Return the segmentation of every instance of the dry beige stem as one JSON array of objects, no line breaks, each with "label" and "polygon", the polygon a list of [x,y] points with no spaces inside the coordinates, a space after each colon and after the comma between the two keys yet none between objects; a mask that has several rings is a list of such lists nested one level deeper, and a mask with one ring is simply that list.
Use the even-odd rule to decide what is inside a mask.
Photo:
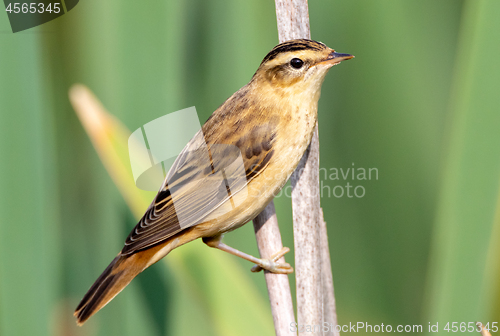
[{"label": "dry beige stem", "polygon": [[[296,335],[289,326],[295,322],[295,318],[289,283],[288,274],[275,274],[265,271],[265,276],[273,317],[276,335],[278,336],[289,335]],[[254,226],[260,254],[261,258],[269,258],[275,253],[279,251],[283,248],[275,210],[274,204],[272,201],[254,220]],[[285,258],[281,257],[278,262],[285,262]]]}]

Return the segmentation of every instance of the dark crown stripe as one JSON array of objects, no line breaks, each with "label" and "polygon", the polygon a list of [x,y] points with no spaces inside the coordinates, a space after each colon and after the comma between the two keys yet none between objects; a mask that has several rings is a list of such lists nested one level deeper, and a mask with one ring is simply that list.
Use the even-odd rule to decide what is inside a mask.
[{"label": "dark crown stripe", "polygon": [[295,40],[292,40],[284,42],[280,44],[275,47],[266,55],[261,64],[271,60],[277,57],[280,53],[302,50],[318,50],[316,51],[322,50],[327,47],[323,43],[312,40],[304,39],[299,39]]}]

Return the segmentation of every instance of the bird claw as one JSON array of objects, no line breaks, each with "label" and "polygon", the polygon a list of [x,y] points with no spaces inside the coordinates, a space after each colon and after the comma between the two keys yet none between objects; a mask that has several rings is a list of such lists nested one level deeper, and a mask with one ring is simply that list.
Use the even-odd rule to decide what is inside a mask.
[{"label": "bird claw", "polygon": [[254,266],[251,270],[253,272],[258,272],[264,269],[272,273],[283,274],[288,274],[293,272],[293,269],[290,264],[286,263],[278,263],[277,261],[283,256],[291,250],[287,247],[283,247],[280,251],[272,255],[270,259],[260,259],[261,263]]}]

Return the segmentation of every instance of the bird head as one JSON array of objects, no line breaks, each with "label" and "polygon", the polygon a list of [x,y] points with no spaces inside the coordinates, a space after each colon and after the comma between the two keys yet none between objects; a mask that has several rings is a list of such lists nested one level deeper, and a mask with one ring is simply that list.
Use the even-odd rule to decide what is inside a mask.
[{"label": "bird head", "polygon": [[259,82],[260,86],[264,81],[271,85],[271,87],[277,90],[282,90],[294,95],[302,93],[311,96],[319,96],[321,85],[329,69],[344,60],[352,59],[355,56],[339,53],[320,42],[304,39],[297,39],[282,43],[273,48],[265,57],[256,72],[253,79]]}]

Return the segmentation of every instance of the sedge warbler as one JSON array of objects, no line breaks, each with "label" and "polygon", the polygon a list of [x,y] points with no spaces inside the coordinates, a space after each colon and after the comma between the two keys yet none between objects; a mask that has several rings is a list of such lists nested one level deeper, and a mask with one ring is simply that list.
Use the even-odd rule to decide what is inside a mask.
[{"label": "sedge warbler", "polygon": [[352,55],[338,53],[324,44],[313,40],[299,39],[282,43],[273,48],[265,57],[249,83],[236,92],[217,109],[176,159],[156,197],[139,222],[129,235],[123,248],[90,288],[76,309],[77,324],[82,324],[111,300],[141,272],[165,256],[173,249],[201,237],[208,246],[220,249],[253,262],[261,269],[277,273],[291,273],[292,269],[289,264],[275,261],[290,249],[285,248],[269,260],[259,259],[225,245],[221,240],[224,233],[236,229],[253,219],[261,212],[284,185],[298,164],[312,137],[317,120],[317,108],[322,84],[328,69],[344,60],[351,59]]}]

